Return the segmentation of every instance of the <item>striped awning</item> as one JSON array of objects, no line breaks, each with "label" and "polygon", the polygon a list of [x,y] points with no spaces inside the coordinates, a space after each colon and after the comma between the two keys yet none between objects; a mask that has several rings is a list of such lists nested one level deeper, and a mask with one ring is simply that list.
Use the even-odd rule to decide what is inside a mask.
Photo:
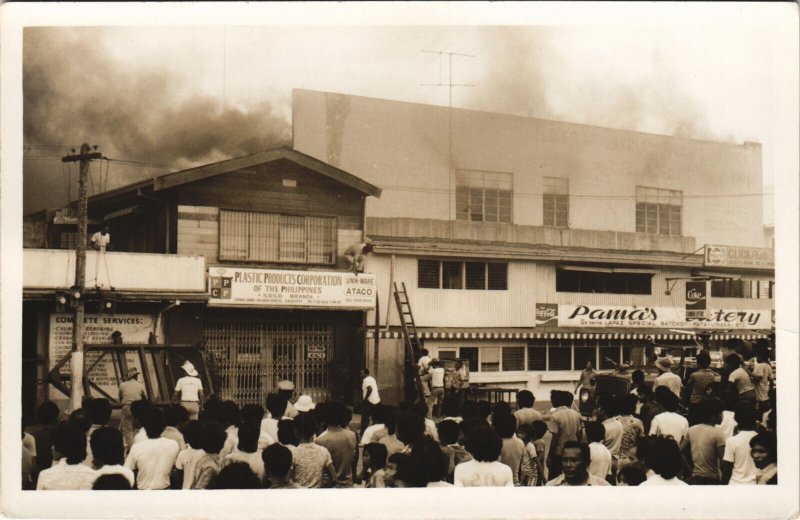
[{"label": "striped awning", "polygon": [[[454,339],[458,340],[491,339],[517,340],[522,339],[576,339],[583,340],[602,339],[643,340],[648,336],[653,336],[656,341],[669,341],[692,340],[693,334],[678,333],[665,329],[643,329],[639,330],[606,328],[566,329],[547,328],[549,330],[496,328],[466,328],[462,329],[448,328],[418,328],[418,334],[423,339]],[[727,331],[711,335],[710,340],[722,340],[735,338],[749,340],[767,337],[767,333],[745,330],[743,331]],[[379,337],[386,339],[402,337],[402,331],[398,328],[392,328],[387,330],[381,330]],[[374,338],[374,329],[368,329],[367,338]]]}]

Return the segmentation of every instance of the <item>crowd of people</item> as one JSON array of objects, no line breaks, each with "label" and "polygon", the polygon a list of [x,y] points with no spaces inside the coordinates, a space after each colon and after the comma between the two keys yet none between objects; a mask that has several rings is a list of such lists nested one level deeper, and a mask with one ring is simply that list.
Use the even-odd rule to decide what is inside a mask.
[{"label": "crowd of people", "polygon": [[[660,377],[652,387],[641,382],[627,395],[599,395],[597,410],[588,421],[574,407],[572,392],[552,390],[550,410],[536,410],[534,394],[526,390],[517,391],[514,407],[508,402],[477,401],[451,393],[436,395],[434,415],[424,399],[392,406],[381,403],[374,378],[362,372],[364,404],[361,424],[354,422],[352,409],[337,401],[314,402],[307,394],[293,400],[294,384],[283,380],[263,404],[239,404],[210,395],[205,401],[193,382],[181,381],[173,404],[159,406],[149,402],[133,384],[121,390],[132,399],[124,404],[120,429],[111,425],[112,407],[108,399],[90,399],[63,419],[56,404],[44,401],[38,409],[38,426],[23,432],[23,486],[27,489],[52,490],[77,489],[204,489],[397,487],[552,486],[776,484],[777,473],[775,388],[770,383],[763,401],[751,371],[745,371],[753,389],[742,383],[737,361],[729,357],[730,371],[724,382],[705,375],[703,352],[697,357],[701,367],[689,380],[689,392],[669,377]],[[663,361],[663,374],[672,374]],[[680,396],[689,395],[685,405]]]}]

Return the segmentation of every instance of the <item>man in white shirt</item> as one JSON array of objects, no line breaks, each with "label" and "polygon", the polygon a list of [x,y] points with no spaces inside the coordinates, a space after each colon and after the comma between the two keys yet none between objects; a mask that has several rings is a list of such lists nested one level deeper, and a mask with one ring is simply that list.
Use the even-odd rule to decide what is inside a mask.
[{"label": "man in white shirt", "polygon": [[660,374],[655,380],[653,386],[653,391],[660,386],[667,386],[677,397],[681,397],[682,384],[681,377],[671,371],[672,365],[671,359],[667,357],[661,357],[654,363],[660,372]]},{"label": "man in white shirt", "polygon": [[438,417],[441,415],[441,405],[444,400],[444,384],[445,370],[437,358],[431,361],[429,370],[432,396],[432,403],[431,410],[432,414]]},{"label": "man in white shirt", "polygon": [[725,445],[723,457],[720,466],[722,477],[722,484],[736,485],[741,484],[756,484],[757,469],[750,453],[750,440],[756,436],[756,414],[751,403],[745,401],[737,403],[735,414],[735,419],[738,426],[738,433],[727,439]]},{"label": "man in white shirt", "polygon": [[669,391],[661,396],[661,404],[668,410],[655,416],[651,423],[649,435],[653,435],[670,436],[679,444],[688,431],[689,427],[688,419],[675,412],[678,408],[679,404],[678,398]]},{"label": "man in white shirt", "polygon": [[369,370],[365,368],[360,371],[362,379],[362,398],[363,400],[361,414],[361,426],[360,433],[362,436],[369,423],[369,421],[376,405],[380,404],[380,399],[378,390],[378,386],[375,378],[369,375]]},{"label": "man in white shirt", "polygon": [[180,404],[186,409],[189,414],[189,420],[194,420],[198,419],[200,410],[203,400],[203,386],[197,371],[191,362],[187,360],[181,367],[187,375],[177,380],[173,396],[173,401],[180,400]]},{"label": "man in white shirt", "polygon": [[91,245],[93,249],[98,251],[105,252],[108,247],[110,243],[110,238],[109,229],[108,225],[103,225],[101,230],[93,234],[90,240]]},{"label": "man in white shirt", "polygon": [[170,482],[170,473],[179,452],[178,443],[174,440],[161,437],[166,425],[163,411],[155,406],[146,410],[142,421],[148,438],[133,445],[125,461],[125,467],[138,472],[136,479],[138,489],[146,489],[161,490],[169,488]]}]

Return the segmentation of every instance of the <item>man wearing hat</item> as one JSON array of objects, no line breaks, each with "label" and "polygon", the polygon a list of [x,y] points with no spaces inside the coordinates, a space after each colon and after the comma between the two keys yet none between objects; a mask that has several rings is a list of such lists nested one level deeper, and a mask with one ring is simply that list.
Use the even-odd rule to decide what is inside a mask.
[{"label": "man wearing hat", "polygon": [[672,360],[668,357],[663,357],[656,360],[655,365],[661,374],[655,379],[653,386],[654,391],[658,386],[667,386],[679,399],[681,396],[682,384],[681,377],[671,371],[672,365]]},{"label": "man wearing hat", "polygon": [[173,401],[177,401],[180,397],[180,404],[186,409],[189,414],[189,419],[194,420],[198,419],[199,413],[203,400],[203,387],[202,382],[198,376],[199,374],[191,362],[187,360],[181,367],[187,375],[178,379],[173,396]]},{"label": "man wearing hat", "polygon": [[311,396],[307,395],[301,395],[295,403],[294,407],[297,412],[308,412],[315,409],[315,404]]},{"label": "man wearing hat", "polygon": [[295,418],[299,412],[291,403],[295,388],[294,382],[287,380],[282,380],[277,383],[278,394],[286,399],[287,404],[284,416],[291,419]]},{"label": "man wearing hat", "polygon": [[122,405],[120,424],[120,429],[126,446],[131,446],[133,441],[133,421],[130,407],[132,402],[147,398],[145,387],[138,381],[139,370],[135,368],[131,368],[128,372],[124,381],[119,386],[119,399]]}]

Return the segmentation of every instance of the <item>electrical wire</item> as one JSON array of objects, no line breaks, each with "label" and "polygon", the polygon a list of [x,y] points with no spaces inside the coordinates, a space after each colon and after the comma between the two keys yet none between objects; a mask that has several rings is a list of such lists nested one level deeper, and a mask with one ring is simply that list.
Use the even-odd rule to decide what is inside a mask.
[{"label": "electrical wire", "polygon": [[[651,202],[657,199],[654,197],[637,197],[634,195],[603,195],[581,194],[569,194],[568,197],[572,199],[618,200],[637,200]],[[762,192],[760,193],[715,194],[689,195],[684,194],[679,198],[686,199],[703,199],[726,198],[739,198],[750,197],[771,196],[775,194],[771,192]],[[384,190],[416,192],[419,193],[446,194],[451,193],[450,190],[444,189],[426,188],[407,186],[384,185],[380,187]],[[545,193],[521,192],[513,191],[513,197],[542,197]],[[666,196],[664,198],[668,200],[670,197]],[[671,197],[677,199],[679,197]]]}]

